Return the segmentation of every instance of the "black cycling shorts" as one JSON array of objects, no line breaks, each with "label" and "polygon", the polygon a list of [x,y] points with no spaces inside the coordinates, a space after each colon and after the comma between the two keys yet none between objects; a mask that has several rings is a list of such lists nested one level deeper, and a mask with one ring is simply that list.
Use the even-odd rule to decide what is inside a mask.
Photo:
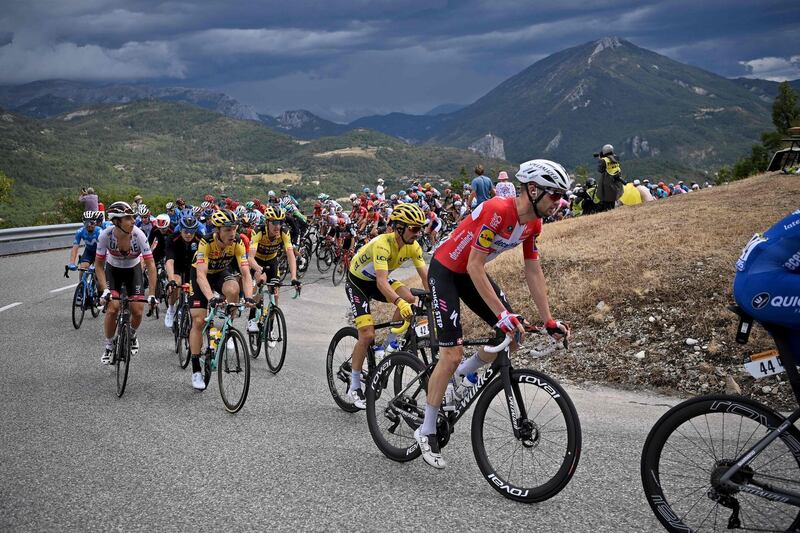
[{"label": "black cycling shorts", "polygon": [[143,301],[145,292],[142,267],[141,263],[129,268],[120,268],[112,266],[110,263],[106,262],[104,270],[106,276],[107,288],[110,290],[113,297],[119,297],[123,287],[129,299]]},{"label": "black cycling shorts", "polygon": [[264,260],[255,258],[257,264],[262,267],[266,276],[267,283],[274,278],[279,278],[281,274],[279,270],[279,261],[280,255],[279,255],[269,260]]},{"label": "black cycling shorts", "polygon": [[[378,288],[377,282],[363,280],[354,276],[348,271],[346,276],[345,287],[346,293],[351,305],[351,310],[354,316],[355,324],[358,329],[368,326],[374,325],[374,320],[371,314],[370,307],[370,300],[373,299],[382,302],[387,302],[385,298]],[[404,284],[403,283],[389,278],[388,282],[395,291]]]},{"label": "black cycling shorts", "polygon": [[[498,319],[480,295],[469,274],[452,272],[435,259],[432,259],[429,266],[428,279],[432,296],[432,302],[438,334],[439,346],[450,347],[463,344],[463,337],[461,317],[460,301],[464,302],[466,306],[489,325],[494,327]],[[509,312],[513,312],[505,294],[489,276],[489,281],[498,297]]]},{"label": "black cycling shorts", "polygon": [[[191,288],[191,292],[189,300],[189,304],[191,308],[208,308],[208,301],[197,283],[197,272],[195,268],[192,268],[190,278]],[[212,274],[207,274],[207,279],[209,283],[211,290],[223,295],[222,287],[225,282],[231,280],[238,282],[239,274],[228,269],[221,272]]]}]

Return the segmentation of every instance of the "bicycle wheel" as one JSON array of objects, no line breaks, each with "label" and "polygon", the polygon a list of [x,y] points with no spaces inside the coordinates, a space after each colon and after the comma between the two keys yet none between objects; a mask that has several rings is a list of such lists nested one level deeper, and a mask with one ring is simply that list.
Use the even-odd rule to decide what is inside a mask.
[{"label": "bicycle wheel", "polygon": [[332,273],[332,282],[334,286],[340,285],[344,278],[346,274],[347,270],[347,266],[344,254],[337,260]]},{"label": "bicycle wheel", "polygon": [[[231,413],[237,413],[244,405],[249,391],[250,377],[250,359],[244,337],[236,328],[230,327],[227,331],[227,336],[219,341],[223,343],[220,360],[217,368],[219,389],[226,410]],[[233,349],[229,349],[227,345],[227,339],[233,340]]]},{"label": "bicycle wheel", "polygon": [[268,367],[273,374],[277,374],[284,364],[287,346],[287,329],[284,315],[279,307],[275,306],[271,308],[269,316],[264,325],[266,331],[264,347],[265,355]]},{"label": "bicycle wheel", "polygon": [[129,328],[126,324],[120,329],[115,348],[116,354],[116,374],[117,396],[121,397],[124,393],[126,387],[128,376],[131,353]]},{"label": "bicycle wheel", "polygon": [[284,253],[279,257],[278,267],[280,283],[283,283],[288,273],[289,269],[288,262],[288,256]]},{"label": "bicycle wheel", "polygon": [[96,318],[99,316],[101,309],[99,302],[99,295],[98,293],[96,280],[93,275],[90,279],[90,287],[88,291],[90,300],[90,310],[93,317]]},{"label": "bicycle wheel", "polygon": [[351,375],[352,369],[351,365],[352,355],[358,336],[357,328],[347,326],[340,329],[333,337],[329,345],[326,360],[326,375],[329,389],[336,404],[344,411],[353,413],[358,411],[347,395],[351,381]]},{"label": "bicycle wheel", "polygon": [[[717,481],[727,468],[774,428],[778,427],[785,419],[764,405],[744,397],[728,395],[711,395],[691,399],[675,406],[662,416],[650,431],[643,448],[641,463],[642,482],[647,500],[659,521],[669,531],[719,531],[737,527],[748,530],[773,531],[796,531],[800,526],[800,510],[788,504],[776,502],[751,494],[724,487]],[[732,478],[733,482],[759,487],[800,493],[800,431],[791,424],[787,431],[768,445]],[[738,505],[740,525],[729,524],[734,514],[731,507]]]},{"label": "bicycle wheel", "polygon": [[86,296],[84,293],[84,286],[83,282],[79,282],[75,289],[72,302],[72,323],[75,329],[79,329],[83,321],[85,311],[84,300]]},{"label": "bicycle wheel", "polygon": [[423,423],[426,400],[426,392],[428,376],[425,372],[427,367],[415,356],[407,352],[399,351],[382,360],[368,378],[366,390],[366,406],[368,427],[374,442],[385,456],[395,461],[404,462],[417,458],[421,453],[414,437],[414,431]]},{"label": "bicycle wheel", "polygon": [[329,245],[322,244],[319,248],[317,258],[317,267],[320,273],[325,273],[329,270],[332,265],[334,261],[334,255],[332,250]]},{"label": "bicycle wheel", "polygon": [[189,336],[191,328],[191,316],[188,306],[184,306],[178,309],[179,321],[176,340],[176,350],[177,350],[179,366],[183,369],[187,368],[191,357],[189,345]]},{"label": "bicycle wheel", "polygon": [[[473,451],[480,470],[491,486],[506,498],[526,503],[540,502],[551,498],[564,488],[574,473],[580,456],[581,430],[577,413],[571,400],[556,381],[542,373],[527,369],[511,370],[511,380],[514,387],[517,404],[511,414],[520,426],[521,439],[516,438],[510,422],[508,402],[501,379],[496,379],[488,385],[477,402],[472,421],[471,432]],[[520,416],[524,407],[525,417]]]}]

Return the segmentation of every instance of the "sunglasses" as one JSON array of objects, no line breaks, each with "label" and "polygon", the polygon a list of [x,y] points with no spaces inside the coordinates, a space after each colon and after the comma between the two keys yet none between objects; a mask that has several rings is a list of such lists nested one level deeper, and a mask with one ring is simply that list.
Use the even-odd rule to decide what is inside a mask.
[{"label": "sunglasses", "polygon": [[421,232],[422,228],[423,227],[417,226],[407,226],[406,229],[411,232],[417,234]]},{"label": "sunglasses", "polygon": [[543,190],[552,200],[556,201],[562,199],[565,195],[567,192],[555,189],[545,188]]},{"label": "sunglasses", "polygon": [[282,225],[282,221],[276,220],[270,220],[269,223],[270,224],[275,226],[279,226]]}]

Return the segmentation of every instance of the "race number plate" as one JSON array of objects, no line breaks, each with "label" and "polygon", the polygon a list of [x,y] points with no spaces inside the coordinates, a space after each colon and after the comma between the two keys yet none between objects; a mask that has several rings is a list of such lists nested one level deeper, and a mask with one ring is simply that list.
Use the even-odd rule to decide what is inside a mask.
[{"label": "race number plate", "polygon": [[420,337],[427,337],[429,334],[429,328],[427,319],[423,319],[418,321],[415,327],[416,334]]},{"label": "race number plate", "polygon": [[757,379],[764,377],[783,373],[785,370],[781,363],[776,350],[772,350],[763,352],[745,358],[744,365],[749,374]]}]

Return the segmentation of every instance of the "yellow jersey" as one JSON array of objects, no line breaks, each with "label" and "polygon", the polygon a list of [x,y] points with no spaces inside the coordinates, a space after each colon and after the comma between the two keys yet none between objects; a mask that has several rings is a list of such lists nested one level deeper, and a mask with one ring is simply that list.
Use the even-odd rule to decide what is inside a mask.
[{"label": "yellow jersey", "polygon": [[208,274],[215,274],[226,270],[231,263],[235,261],[242,267],[248,267],[247,252],[245,246],[238,235],[233,243],[227,246],[223,247],[214,234],[202,237],[197,249],[192,266],[194,268],[201,264],[208,263]]},{"label": "yellow jersey", "polygon": [[256,259],[263,261],[268,261],[274,259],[282,249],[288,250],[293,248],[290,237],[288,232],[282,230],[279,236],[273,238],[269,237],[268,228],[265,228],[256,232],[252,237],[250,247],[250,251]]},{"label": "yellow jersey", "polygon": [[367,281],[376,281],[376,269],[390,272],[401,266],[404,262],[410,259],[417,268],[425,266],[422,248],[416,241],[409,245],[398,246],[395,233],[387,233],[376,237],[360,248],[351,262],[349,272],[357,278]]}]

